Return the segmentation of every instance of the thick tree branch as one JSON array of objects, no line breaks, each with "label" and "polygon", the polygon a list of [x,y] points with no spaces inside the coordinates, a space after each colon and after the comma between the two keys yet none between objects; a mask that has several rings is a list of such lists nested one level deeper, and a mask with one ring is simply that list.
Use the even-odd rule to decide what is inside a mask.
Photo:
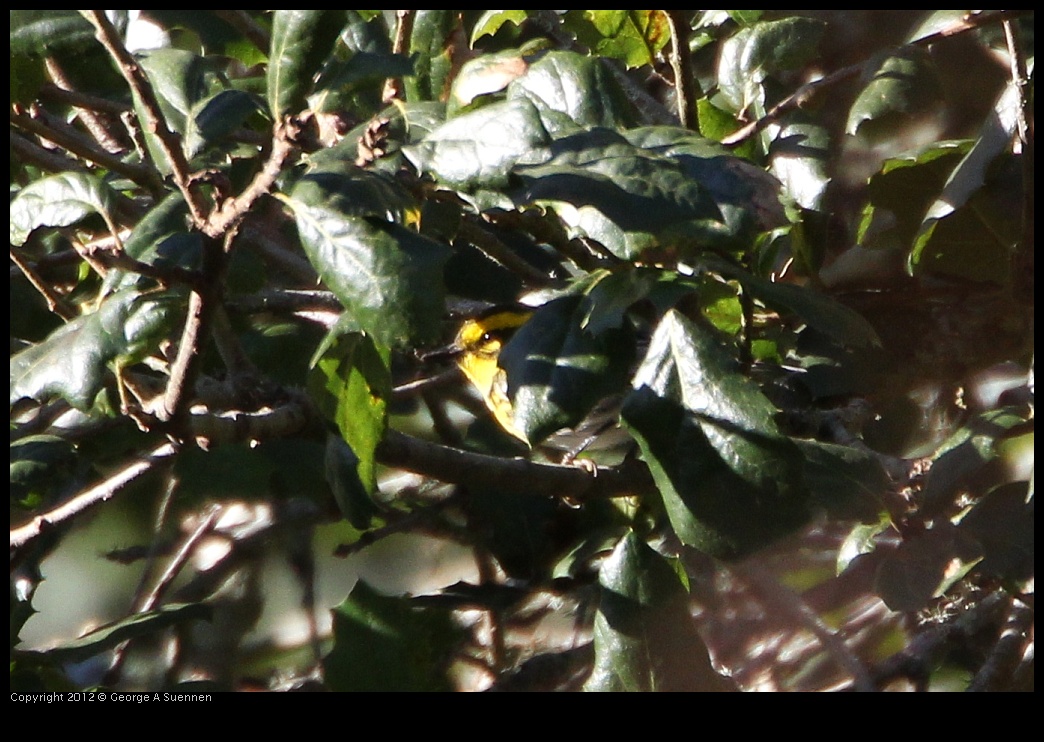
[{"label": "thick tree branch", "polygon": [[446,482],[472,487],[545,497],[558,496],[580,501],[610,497],[622,497],[648,494],[655,491],[651,476],[642,464],[632,460],[616,468],[599,468],[595,474],[575,466],[539,463],[520,458],[509,459],[463,451],[414,438],[390,429],[377,449],[378,460],[385,465],[401,468]]}]

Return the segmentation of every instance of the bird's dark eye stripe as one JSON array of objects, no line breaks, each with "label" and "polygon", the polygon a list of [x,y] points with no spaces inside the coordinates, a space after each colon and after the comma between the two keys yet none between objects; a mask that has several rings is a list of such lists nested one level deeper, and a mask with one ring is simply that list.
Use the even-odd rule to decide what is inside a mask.
[{"label": "bird's dark eye stripe", "polygon": [[494,340],[499,340],[503,342],[510,338],[514,333],[517,328],[501,328],[487,331],[482,335],[481,342],[488,342]]}]

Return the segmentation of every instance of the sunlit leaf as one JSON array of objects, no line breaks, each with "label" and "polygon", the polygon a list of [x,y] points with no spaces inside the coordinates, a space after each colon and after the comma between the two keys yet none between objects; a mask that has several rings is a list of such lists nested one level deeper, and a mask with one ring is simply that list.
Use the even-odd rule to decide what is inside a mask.
[{"label": "sunlit leaf", "polygon": [[36,180],[17,192],[10,204],[10,241],[12,245],[22,245],[34,229],[45,226],[60,227],[72,225],[92,214],[109,215],[116,200],[116,193],[98,178],[87,173],[64,173]]},{"label": "sunlit leaf", "polygon": [[898,133],[902,125],[908,123],[916,116],[927,112],[938,106],[942,94],[941,85],[933,62],[928,52],[920,47],[906,47],[900,51],[884,59],[852,105],[849,111],[846,132],[853,135],[858,133],[877,139]]},{"label": "sunlit leaf", "polygon": [[753,107],[755,115],[764,115],[765,92],[762,85],[768,77],[779,72],[795,69],[814,57],[820,39],[824,31],[824,23],[808,18],[793,17],[772,21],[761,21],[745,27],[722,43],[718,64],[718,81],[721,91],[738,114],[743,114]]},{"label": "sunlit leaf", "polygon": [[22,652],[21,656],[57,663],[72,663],[85,661],[132,639],[149,635],[190,621],[211,620],[212,608],[204,603],[172,603],[150,611],[142,612],[97,629],[83,636],[44,651]]},{"label": "sunlit leaf", "polygon": [[806,485],[803,481],[803,457],[797,446],[779,431],[774,421],[775,409],[752,383],[737,374],[717,340],[673,310],[660,321],[646,355],[633,380],[633,390],[625,400],[622,417],[638,443],[664,501],[674,531],[683,542],[719,557],[735,557],[758,547],[801,524],[808,517]]},{"label": "sunlit leaf", "polygon": [[403,148],[404,155],[420,170],[430,173],[448,185],[466,189],[477,187],[502,187],[507,184],[510,171],[517,163],[529,161],[543,152],[550,139],[536,107],[526,99],[516,99],[490,105],[451,119],[434,130],[420,142]]},{"label": "sunlit leaf", "polygon": [[388,219],[395,217],[396,210],[402,208],[401,198],[387,198],[396,191],[378,175],[360,172],[354,174],[316,173],[303,176],[285,202],[291,206],[306,253],[324,281],[344,305],[355,329],[367,332],[383,344],[397,346],[407,343],[430,342],[437,335],[444,304],[441,268],[448,255],[446,247]]},{"label": "sunlit leaf", "polygon": [[600,126],[612,128],[627,128],[638,123],[633,106],[624,95],[618,83],[598,60],[571,52],[550,51],[530,65],[527,72],[508,87],[508,99],[523,98],[533,103],[539,110],[547,130],[553,132],[567,132],[578,126],[586,128]]},{"label": "sunlit leaf", "polygon": [[564,17],[564,27],[577,35],[577,40],[597,55],[620,60],[629,68],[652,64],[657,54],[670,41],[670,30],[663,10],[585,10],[567,12]]},{"label": "sunlit leaf", "polygon": [[277,120],[288,114],[295,114],[305,108],[307,96],[312,92],[314,78],[323,62],[328,58],[346,21],[345,10],[276,10],[273,18],[267,82],[268,101],[273,117]]},{"label": "sunlit leaf", "polygon": [[473,48],[476,41],[484,36],[493,36],[506,23],[511,23],[517,26],[522,24],[528,16],[528,12],[524,10],[486,10],[475,23],[471,33],[470,44]]}]

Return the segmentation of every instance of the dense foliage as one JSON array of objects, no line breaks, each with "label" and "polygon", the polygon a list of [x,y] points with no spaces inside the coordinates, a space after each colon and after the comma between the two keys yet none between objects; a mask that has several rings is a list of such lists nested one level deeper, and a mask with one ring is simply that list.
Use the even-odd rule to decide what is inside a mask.
[{"label": "dense foliage", "polygon": [[[11,686],[23,690],[180,688],[727,690],[735,689],[1032,688],[1033,606],[1033,16],[1031,11],[290,11],[11,11]],[[523,301],[536,312],[501,352],[516,418],[532,449],[504,433],[455,369],[428,356],[482,308]],[[580,451],[581,467],[541,443],[604,408],[619,412],[613,445]],[[88,632],[76,624],[28,643],[34,623],[76,613],[86,594],[107,596]],[[272,611],[302,619],[297,634],[262,628]],[[338,593],[330,575],[364,573]]]}]

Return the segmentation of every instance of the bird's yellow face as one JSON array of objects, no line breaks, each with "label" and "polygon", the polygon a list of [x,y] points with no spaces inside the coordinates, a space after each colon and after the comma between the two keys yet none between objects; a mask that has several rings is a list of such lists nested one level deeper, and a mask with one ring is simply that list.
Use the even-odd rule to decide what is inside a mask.
[{"label": "bird's yellow face", "polygon": [[461,327],[454,344],[457,364],[469,381],[479,393],[501,427],[510,434],[529,445],[528,437],[515,426],[511,401],[507,392],[507,379],[504,370],[498,366],[499,353],[514,332],[529,319],[532,313],[526,309],[495,309],[466,321]]}]

